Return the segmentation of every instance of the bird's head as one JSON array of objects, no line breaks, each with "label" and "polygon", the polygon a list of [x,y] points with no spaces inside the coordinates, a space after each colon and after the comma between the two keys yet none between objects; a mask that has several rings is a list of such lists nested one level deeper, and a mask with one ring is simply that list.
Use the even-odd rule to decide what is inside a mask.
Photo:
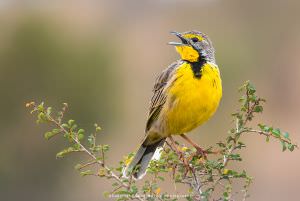
[{"label": "bird's head", "polygon": [[173,34],[177,36],[180,40],[180,42],[169,42],[170,45],[174,45],[177,51],[180,55],[182,60],[185,60],[191,62],[196,62],[200,60],[204,60],[206,62],[210,62],[215,63],[214,49],[210,40],[207,35],[197,31],[192,31],[181,33],[174,31],[170,33]]}]

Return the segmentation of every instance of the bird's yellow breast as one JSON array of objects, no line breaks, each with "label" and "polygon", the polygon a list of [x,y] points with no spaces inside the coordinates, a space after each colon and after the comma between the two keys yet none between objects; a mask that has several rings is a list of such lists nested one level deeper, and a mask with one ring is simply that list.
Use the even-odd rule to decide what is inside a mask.
[{"label": "bird's yellow breast", "polygon": [[219,104],[222,94],[222,88],[220,75],[218,67],[210,63],[205,63],[201,70],[201,78],[195,78],[194,74],[190,63],[183,63],[177,70],[174,76],[174,80],[167,92],[166,108],[164,107],[165,112],[166,128],[169,134],[180,134],[188,132],[207,121],[215,112]]}]

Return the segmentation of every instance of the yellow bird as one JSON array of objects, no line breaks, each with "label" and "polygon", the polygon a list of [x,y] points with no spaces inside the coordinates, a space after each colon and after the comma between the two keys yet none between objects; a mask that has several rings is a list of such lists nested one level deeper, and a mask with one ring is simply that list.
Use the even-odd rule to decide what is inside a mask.
[{"label": "yellow bird", "polygon": [[155,83],[153,91],[153,96],[151,100],[148,119],[146,124],[145,137],[140,147],[132,160],[125,170],[124,175],[127,176],[133,171],[133,177],[138,180],[144,176],[149,163],[153,157],[156,150],[164,145],[165,140],[169,137],[173,142],[172,135],[179,135],[190,143],[201,153],[203,153],[202,149],[183,134],[203,124],[214,114],[219,104],[222,94],[222,87],[219,69],[216,63],[215,58],[214,49],[210,40],[205,34],[197,31],[190,31],[185,33],[171,32],[179,38],[181,42],[170,42],[169,45],[174,45],[181,58],[172,64],[159,75]]}]

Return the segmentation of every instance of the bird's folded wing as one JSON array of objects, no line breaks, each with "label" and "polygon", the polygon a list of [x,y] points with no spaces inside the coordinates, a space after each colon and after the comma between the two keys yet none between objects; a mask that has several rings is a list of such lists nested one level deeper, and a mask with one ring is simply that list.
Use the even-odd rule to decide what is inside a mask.
[{"label": "bird's folded wing", "polygon": [[151,99],[150,105],[148,118],[146,126],[146,133],[151,127],[153,123],[158,117],[162,108],[166,101],[166,87],[168,86],[168,82],[170,82],[176,70],[176,69],[184,62],[179,60],[179,61],[173,63],[158,76],[155,82],[153,90],[153,95]]}]

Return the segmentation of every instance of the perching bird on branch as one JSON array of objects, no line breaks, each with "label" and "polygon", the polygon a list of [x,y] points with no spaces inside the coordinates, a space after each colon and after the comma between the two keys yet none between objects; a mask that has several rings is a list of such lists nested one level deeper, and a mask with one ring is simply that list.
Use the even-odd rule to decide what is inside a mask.
[{"label": "perching bird on branch", "polygon": [[215,112],[222,96],[222,85],[219,70],[215,60],[214,49],[210,40],[205,34],[197,31],[183,32],[185,33],[171,32],[179,38],[181,42],[170,42],[169,44],[174,46],[181,58],[172,64],[160,74],[156,81],[153,91],[153,96],[151,100],[148,119],[146,124],[145,137],[141,145],[133,159],[123,172],[126,177],[133,171],[133,178],[138,179],[143,177],[150,162],[153,157],[156,150],[164,145],[165,139],[174,135],[179,135],[189,142],[196,148],[198,152],[203,154],[205,151],[183,134],[186,133],[201,125],[209,119]]}]

